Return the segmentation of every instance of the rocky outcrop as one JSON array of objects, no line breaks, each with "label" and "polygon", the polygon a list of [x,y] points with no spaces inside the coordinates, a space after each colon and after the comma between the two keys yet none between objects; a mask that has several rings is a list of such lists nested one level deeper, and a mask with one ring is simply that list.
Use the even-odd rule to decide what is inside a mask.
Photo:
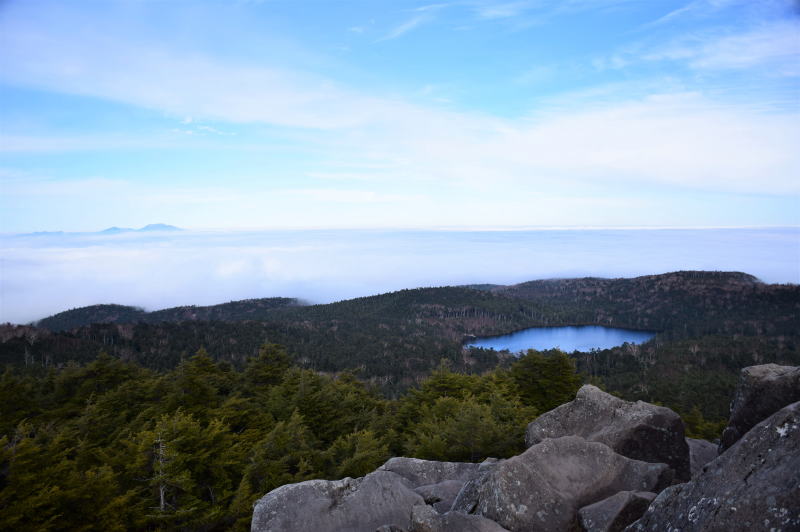
[{"label": "rocky outcrop", "polygon": [[522,454],[487,467],[485,472],[468,483],[453,505],[452,511],[481,515],[512,531],[533,530],[569,530],[576,524],[578,509],[606,498],[620,491],[657,491],[671,480],[672,472],[668,466],[629,459],[614,452],[606,445],[574,436],[545,440],[529,448]]},{"label": "rocky outcrop", "polygon": [[578,514],[580,523],[586,532],[620,532],[643,515],[652,501],[657,495],[652,492],[644,492],[622,491],[603,500],[580,509]]},{"label": "rocky outcrop", "polygon": [[800,402],[796,402],[780,410],[754,427],[725,452],[704,467],[704,471],[690,482],[670,487],[662,492],[651,505],[644,517],[625,530],[631,532],[678,530],[683,532],[736,530],[793,531],[800,530]]},{"label": "rocky outcrop", "polygon": [[672,410],[640,401],[628,402],[610,395],[591,385],[584,385],[578,392],[575,399],[544,414],[528,425],[526,433],[526,446],[534,445],[548,438],[557,438],[563,436],[579,436],[588,440],[603,443],[618,453],[632,459],[655,463],[665,463],[675,470],[676,478],[686,480],[690,478],[690,464],[689,449],[685,440],[683,423],[678,415]]},{"label": "rocky outcrop", "polygon": [[[446,512],[467,481],[477,474],[483,464],[429,461],[412,458],[397,457],[389,460],[374,472],[357,479],[346,478],[338,481],[315,480],[282,486],[270,492],[256,503],[252,524],[252,531],[312,531],[317,532],[348,530],[372,532],[380,527],[394,527],[398,530],[407,530],[411,524],[412,508],[418,505],[432,504],[432,511]],[[460,517],[449,517],[444,523],[459,521]]]},{"label": "rocky outcrop", "polygon": [[722,436],[719,450],[720,454],[730,447],[754,426],[785,406],[800,400],[800,367],[767,364],[743,368],[740,378],[731,407],[731,412],[728,425]]},{"label": "rocky outcrop", "polygon": [[438,512],[445,512],[449,510],[456,497],[466,482],[474,476],[481,464],[471,463],[445,462],[424,460],[414,458],[396,457],[387,461],[379,470],[388,471],[397,474],[406,479],[415,492],[422,496],[426,504],[431,504]]},{"label": "rocky outcrop", "polygon": [[448,512],[441,514],[429,506],[415,506],[412,510],[412,524],[409,532],[508,532],[507,529],[490,520],[478,515],[472,515],[456,512]]},{"label": "rocky outcrop", "polygon": [[687,438],[686,440],[689,447],[690,458],[691,475],[693,479],[702,469],[706,464],[716,458],[718,453],[718,446],[708,441],[699,439]]},{"label": "rocky outcrop", "polygon": [[[545,414],[528,426],[526,437],[529,447],[523,454],[504,460],[489,459],[480,464],[441,462],[395,457],[366,477],[333,481],[316,480],[280,487],[256,502],[252,531],[279,531],[488,532],[540,530],[572,532],[581,528],[588,531],[655,531],[800,530],[800,402],[795,402],[770,414],[770,409],[796,394],[798,369],[771,365],[745,369],[733,406],[730,429],[738,432],[751,428],[720,456],[711,442],[684,438],[682,422],[672,410],[644,403],[622,401],[591,386],[583,386],[574,400]],[[686,483],[671,486],[677,473],[687,479],[690,465],[693,478]],[[751,425],[752,420],[763,416],[763,420]]]},{"label": "rocky outcrop", "polygon": [[255,505],[251,528],[253,532],[259,531],[304,532],[372,531],[384,525],[393,525],[402,529],[408,529],[411,523],[411,512],[414,505],[425,504],[421,496],[413,491],[406,480],[395,473],[379,470],[357,479],[347,478],[336,481],[314,480],[281,486],[261,498]]}]

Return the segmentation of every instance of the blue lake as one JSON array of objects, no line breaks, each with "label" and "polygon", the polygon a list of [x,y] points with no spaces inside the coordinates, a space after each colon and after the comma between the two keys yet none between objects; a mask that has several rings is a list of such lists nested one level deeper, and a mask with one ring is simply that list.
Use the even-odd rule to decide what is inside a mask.
[{"label": "blue lake", "polygon": [[564,327],[550,327],[530,328],[506,335],[480,338],[467,344],[468,347],[478,347],[488,349],[507,350],[513,353],[530,349],[543,350],[559,347],[564,352],[580,351],[585,352],[595,349],[606,349],[621,345],[626,342],[639,344],[647,341],[656,336],[654,332],[643,331],[597,326],[566,326]]}]

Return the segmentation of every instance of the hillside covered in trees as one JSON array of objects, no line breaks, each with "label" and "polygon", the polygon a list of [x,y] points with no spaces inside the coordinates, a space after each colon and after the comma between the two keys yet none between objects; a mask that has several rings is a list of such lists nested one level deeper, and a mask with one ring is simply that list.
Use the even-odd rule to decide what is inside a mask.
[{"label": "hillside covered in trees", "polygon": [[445,358],[456,372],[481,373],[511,362],[511,354],[463,348],[464,337],[507,333],[527,327],[583,324],[608,325],[657,331],[655,339],[641,346],[628,345],[592,354],[573,353],[581,372],[626,398],[660,402],[685,412],[697,406],[704,415],[719,420],[724,414],[739,369],[747,365],[770,362],[797,364],[800,360],[800,288],[796,285],[769,285],[749,275],[735,272],[677,272],[631,279],[565,279],[534,281],[511,286],[486,285],[414,289],[320,305],[304,305],[293,299],[279,298],[241,301],[208,307],[181,307],[148,313],[131,307],[102,305],[64,312],[31,326],[4,326],[0,332],[0,363],[18,365],[62,366],[70,361],[91,362],[102,349],[116,357],[159,371],[171,370],[204,346],[217,359],[240,369],[265,341],[285,345],[298,366],[327,374],[347,370],[392,398],[422,380]]},{"label": "hillside covered in trees", "polygon": [[102,304],[68,310],[40,320],[37,325],[42,328],[52,331],[66,331],[86,325],[101,323],[132,324],[139,323],[154,323],[192,321],[239,321],[268,319],[270,311],[299,304],[299,300],[288,298],[263,298],[245,300],[210,306],[183,306],[148,312],[140,308],[113,304]]},{"label": "hillside covered in trees", "polygon": [[800,288],[796,285],[771,285],[760,282],[753,276],[737,272],[686,271],[626,279],[604,279],[594,278],[543,280],[524,283],[518,285],[491,287],[492,292],[529,301],[545,301],[561,310],[569,322],[612,326],[658,331],[662,339],[676,339],[711,334],[758,335],[792,334],[797,331],[798,312],[800,308]]},{"label": "hillside covered in trees", "polygon": [[361,477],[395,454],[448,461],[478,461],[490,456],[503,458],[522,452],[525,426],[540,413],[572,399],[580,383],[572,361],[562,353],[530,353],[507,368],[479,376],[454,373],[443,363],[420,385],[396,400],[388,400],[346,372],[332,377],[296,367],[284,349],[272,344],[264,346],[238,370],[202,351],[181,362],[175,369],[161,373],[103,354],[84,366],[72,363],[60,368],[35,366],[7,368],[0,378],[0,530],[248,530],[254,501],[279,485],[315,478]]}]

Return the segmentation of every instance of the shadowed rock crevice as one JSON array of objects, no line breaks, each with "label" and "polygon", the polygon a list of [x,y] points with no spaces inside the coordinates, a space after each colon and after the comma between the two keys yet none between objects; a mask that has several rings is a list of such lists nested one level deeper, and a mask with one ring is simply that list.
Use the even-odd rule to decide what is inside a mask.
[{"label": "shadowed rock crevice", "polygon": [[690,453],[691,474],[693,478],[699,474],[705,465],[717,457],[717,445],[707,441],[698,439],[687,438],[687,443],[689,447]]},{"label": "shadowed rock crevice", "polygon": [[740,378],[731,407],[731,412],[728,425],[722,435],[719,450],[720,454],[733,445],[740,438],[755,425],[783,407],[787,405],[800,400],[800,367],[766,364],[744,368],[741,372]]},{"label": "shadowed rock crevice", "polygon": [[579,514],[580,524],[586,532],[620,532],[628,525],[640,518],[657,495],[651,492],[642,492],[622,491],[603,500],[580,509]]}]

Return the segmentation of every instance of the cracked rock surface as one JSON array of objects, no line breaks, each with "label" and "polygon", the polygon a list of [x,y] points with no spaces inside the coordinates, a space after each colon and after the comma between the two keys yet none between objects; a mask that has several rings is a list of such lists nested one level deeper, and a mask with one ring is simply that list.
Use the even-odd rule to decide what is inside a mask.
[{"label": "cracked rock surface", "polygon": [[577,436],[567,436],[545,440],[531,447],[522,454],[494,464],[465,486],[453,506],[452,511],[481,515],[512,531],[545,530],[549,531],[570,530],[577,525],[577,510],[621,491],[658,491],[670,480],[672,471],[664,464],[656,464],[630,459],[616,453],[603,443],[589,442]]},{"label": "cracked rock surface", "polygon": [[475,463],[445,462],[403,457],[396,457],[390,459],[378,469],[395,473],[408,480],[412,487],[417,487],[435,484],[445,481],[455,480],[464,482],[474,475],[480,464]]}]

